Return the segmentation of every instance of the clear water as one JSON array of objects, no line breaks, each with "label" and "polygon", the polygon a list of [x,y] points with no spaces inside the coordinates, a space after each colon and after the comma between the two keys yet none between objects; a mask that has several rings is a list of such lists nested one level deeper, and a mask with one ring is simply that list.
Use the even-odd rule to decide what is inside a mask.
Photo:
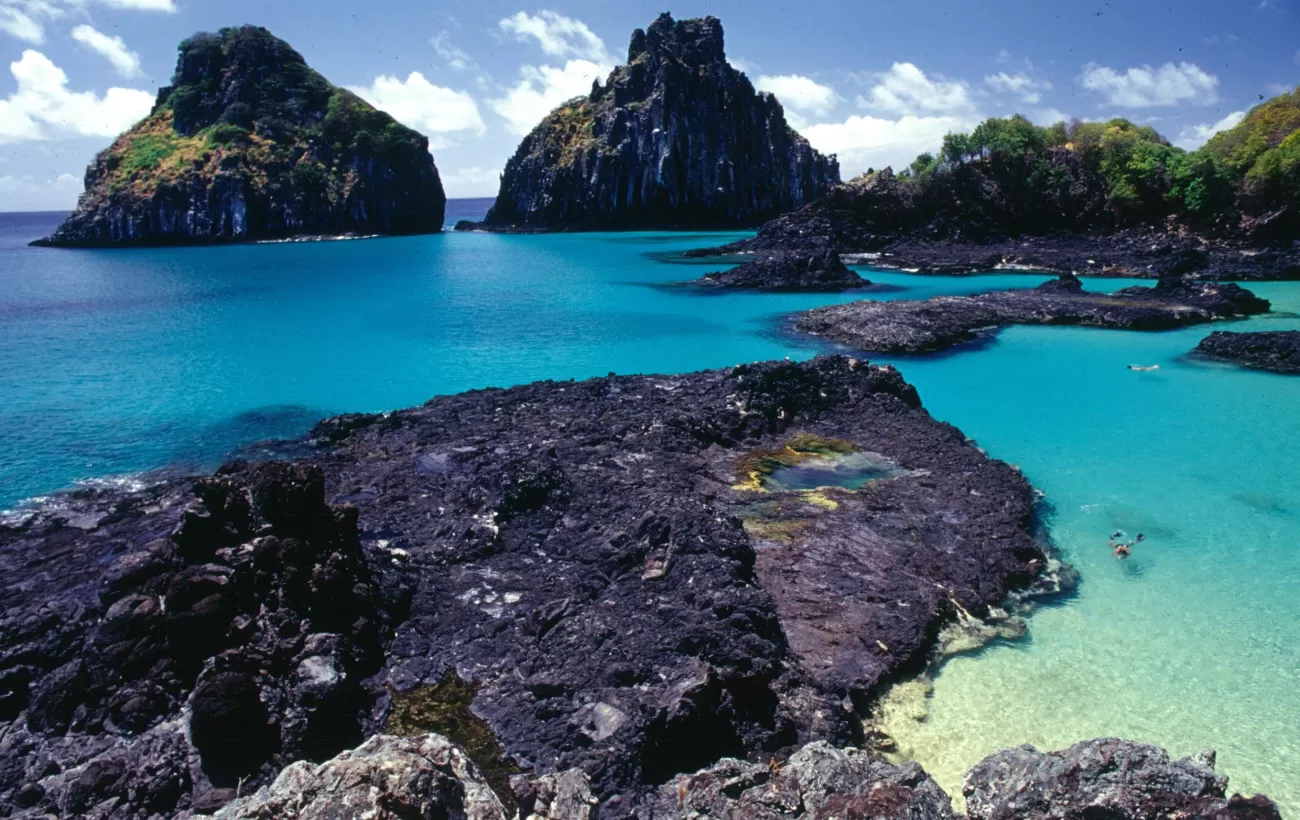
[{"label": "clear water", "polygon": [[800,491],[831,487],[837,487],[854,490],[860,489],[869,482],[893,476],[900,472],[896,466],[878,457],[856,452],[829,456],[816,456],[803,461],[797,465],[778,468],[765,478],[764,487],[777,491]]},{"label": "clear water", "polygon": [[[701,275],[709,266],[665,263],[675,251],[734,238],[727,235],[641,234],[516,237],[464,234],[334,243],[106,252],[27,249],[23,243],[52,229],[58,216],[0,216],[0,508],[89,477],[129,473],[166,464],[211,465],[242,444],[304,432],[317,418],[336,412],[392,409],[467,388],[622,372],[681,372],[767,358],[812,356],[819,349],[776,331],[782,313],[861,296],[703,295],[661,285]],[[1054,506],[1051,535],[1085,578],[1078,597],[1033,616],[1030,640],[952,661],[937,678],[929,721],[908,726],[898,737],[953,792],[964,769],[994,748],[1026,742],[1053,749],[1087,737],[1114,734],[1157,742],[1180,754],[1215,746],[1236,790],[1269,792],[1294,814],[1300,807],[1300,380],[1183,360],[1205,329],[1149,334],[1055,328],[1011,328],[980,349],[927,358],[894,358],[935,416],[958,425],[995,455],[1020,465]],[[912,298],[1037,285],[1037,276],[924,277],[863,271],[874,280],[909,288],[874,298]],[[1111,558],[1104,542],[1116,528],[1149,536],[1126,563]],[[1281,309],[1300,311],[1300,283],[1255,286]],[[1240,328],[1300,329],[1300,319],[1272,317],[1241,323]],[[452,204],[448,219],[475,218],[485,205]],[[1135,374],[1126,365],[1159,363],[1160,370]]]}]

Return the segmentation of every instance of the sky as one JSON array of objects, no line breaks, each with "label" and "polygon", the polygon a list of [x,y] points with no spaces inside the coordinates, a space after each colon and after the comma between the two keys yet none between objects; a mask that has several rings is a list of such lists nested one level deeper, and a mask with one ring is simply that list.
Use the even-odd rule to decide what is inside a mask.
[{"label": "sky", "polygon": [[819,149],[839,156],[845,179],[873,167],[904,167],[920,152],[937,148],[945,132],[967,130],[986,117],[1021,113],[1042,125],[1065,118],[1100,119],[1122,116],[1154,127],[1176,144],[1191,149],[1240,119],[1255,103],[1300,84],[1300,0],[983,0],[853,0],[723,0],[672,5],[631,0],[541,0],[537,6],[515,0],[480,0],[470,3],[387,0],[0,0],[0,211],[70,210],[81,190],[85,167],[120,133],[145,115],[173,72],[178,42],[195,32],[248,23],[264,26],[294,46],[315,69],[425,134],[450,197],[494,196],[502,168],[522,137],[553,107],[583,93],[625,58],[629,34],[667,9],[680,19],[713,14],[723,21],[728,59],[764,91],[777,94],[791,123]]}]

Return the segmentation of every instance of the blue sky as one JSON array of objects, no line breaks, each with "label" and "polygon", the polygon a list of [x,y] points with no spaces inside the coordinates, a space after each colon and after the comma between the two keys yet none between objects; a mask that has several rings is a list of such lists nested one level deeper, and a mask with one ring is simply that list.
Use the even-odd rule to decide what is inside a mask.
[{"label": "blue sky", "polygon": [[[669,6],[678,18],[713,14],[724,22],[729,60],[781,99],[793,124],[821,150],[838,153],[847,177],[871,167],[905,164],[921,150],[933,150],[945,131],[966,129],[986,116],[1020,112],[1041,123],[1068,116],[1090,119],[1123,116],[1152,125],[1176,143],[1193,148],[1260,100],[1300,84],[1300,0],[1073,0],[1069,3],[1040,0],[937,0],[846,2],[823,0],[730,0]],[[296,47],[328,80],[352,88],[429,137],[450,196],[493,196],[500,169],[523,135],[551,107],[582,92],[624,57],[630,32],[653,21],[665,3],[544,0],[540,6],[491,0],[468,3],[313,0],[0,0],[0,211],[71,209],[88,162],[146,110],[171,75],[178,41],[197,31],[247,23],[261,24]]]}]

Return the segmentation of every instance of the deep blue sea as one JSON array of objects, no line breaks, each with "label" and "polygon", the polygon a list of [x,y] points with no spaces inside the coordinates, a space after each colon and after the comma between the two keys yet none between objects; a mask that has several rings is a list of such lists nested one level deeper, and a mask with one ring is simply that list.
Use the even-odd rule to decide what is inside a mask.
[{"label": "deep blue sea", "polygon": [[[326,414],[394,409],[467,388],[617,373],[680,372],[770,358],[812,356],[819,348],[779,331],[784,313],[861,296],[703,295],[667,286],[713,269],[674,258],[684,249],[729,241],[741,234],[583,234],[515,237],[469,234],[316,243],[121,251],[31,250],[25,243],[54,229],[60,215],[0,215],[0,510],[86,479],[128,475],[168,465],[210,467],[235,450],[267,439],[299,435]],[[1268,792],[1294,815],[1300,805],[1300,380],[1192,361],[1184,357],[1208,329],[1149,334],[1063,328],[1010,328],[989,345],[935,357],[893,359],[936,417],[956,424],[995,456],[1019,465],[1047,498],[1051,538],[1084,575],[1078,596],[1033,615],[1030,638],[951,661],[936,678],[926,720],[902,719],[891,727],[902,746],[956,794],[964,769],[996,748],[1028,742],[1050,749],[1104,734],[1159,742],[1180,755],[1213,746],[1235,790]],[[913,298],[1036,285],[1045,277],[1025,274],[937,277],[862,270],[873,280],[901,288],[872,298]],[[1300,282],[1254,285],[1281,313],[1236,324],[1233,329],[1300,329]],[[1116,528],[1149,536],[1127,563],[1110,558],[1105,537]],[[447,222],[483,216],[487,200],[450,202]],[[1133,373],[1128,364],[1160,364],[1157,372]],[[1109,290],[1129,283],[1104,280],[1087,286]]]}]

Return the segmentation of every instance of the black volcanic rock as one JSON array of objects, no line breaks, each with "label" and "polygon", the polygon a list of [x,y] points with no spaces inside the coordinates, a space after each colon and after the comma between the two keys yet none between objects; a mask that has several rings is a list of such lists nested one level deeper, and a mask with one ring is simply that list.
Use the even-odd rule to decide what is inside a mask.
[{"label": "black volcanic rock", "polygon": [[482,226],[494,230],[581,230],[752,226],[818,198],[840,180],[836,159],[821,156],[787,124],[780,104],[772,95],[757,93],[747,77],[726,63],[721,22],[712,17],[679,21],[664,13],[646,30],[633,32],[626,65],[615,69],[603,86],[596,84],[588,97],[570,102],[553,112],[525,138],[505,168],[498,198]]},{"label": "black volcanic rock", "polygon": [[1215,754],[1211,751],[1172,761],[1165,751],[1154,746],[1110,738],[1082,742],[1062,751],[1044,754],[1029,746],[1005,750],[983,760],[968,772],[963,788],[970,820],[1074,820],[1078,818],[1112,818],[1116,820],[1194,819],[1215,820],[1281,820],[1277,807],[1265,797],[1224,799],[1228,779],[1214,772]]},{"label": "black volcanic rock", "polygon": [[726,271],[706,275],[692,284],[708,288],[735,290],[761,290],[807,292],[837,292],[867,286],[871,283],[846,267],[837,254],[830,251],[806,254],[786,253],[765,256]]},{"label": "black volcanic rock", "polygon": [[803,363],[769,363],[683,376],[619,377],[471,392],[393,414],[343,417],[320,424],[312,464],[231,464],[209,479],[171,482],[137,492],[98,490],[73,494],[27,522],[0,528],[0,671],[7,705],[0,731],[0,801],[34,801],[34,814],[68,812],[106,818],[110,798],[121,815],[175,812],[201,795],[206,807],[244,780],[245,793],[266,784],[292,759],[323,760],[377,732],[448,732],[498,784],[513,765],[542,774],[580,766],[610,816],[621,816],[657,785],[730,756],[762,759],[813,740],[849,742],[857,730],[852,712],[902,669],[924,665],[941,625],[963,613],[983,618],[1015,588],[1052,588],[1046,557],[1030,535],[1035,495],[1019,472],[987,457],[955,428],[932,420],[898,372],[840,356]]},{"label": "black volcanic rock", "polygon": [[1286,374],[1300,374],[1300,331],[1245,332],[1215,332],[1201,341],[1193,352],[1206,358],[1234,363],[1246,367]]},{"label": "black volcanic rock", "polygon": [[301,55],[264,29],[249,26],[193,36],[182,43],[172,85],[161,89],[151,114],[100,153],[85,175],[85,190],[76,210],[52,236],[34,244],[74,246],[106,246],[226,242],[317,235],[431,233],[441,231],[446,198],[425,138],[346,90],[335,87],[306,65]]},{"label": "black volcanic rock", "polygon": [[943,296],[920,301],[861,301],[815,309],[794,316],[793,329],[865,351],[900,353],[933,353],[976,338],[980,335],[1007,324],[1070,325],[1145,331],[1164,330],[1269,312],[1269,302],[1234,284],[1195,282],[1182,277],[1166,277],[1152,287],[1129,287],[1111,294],[1085,292],[1078,278],[1068,274],[1032,289],[1005,291],[972,296]]}]

